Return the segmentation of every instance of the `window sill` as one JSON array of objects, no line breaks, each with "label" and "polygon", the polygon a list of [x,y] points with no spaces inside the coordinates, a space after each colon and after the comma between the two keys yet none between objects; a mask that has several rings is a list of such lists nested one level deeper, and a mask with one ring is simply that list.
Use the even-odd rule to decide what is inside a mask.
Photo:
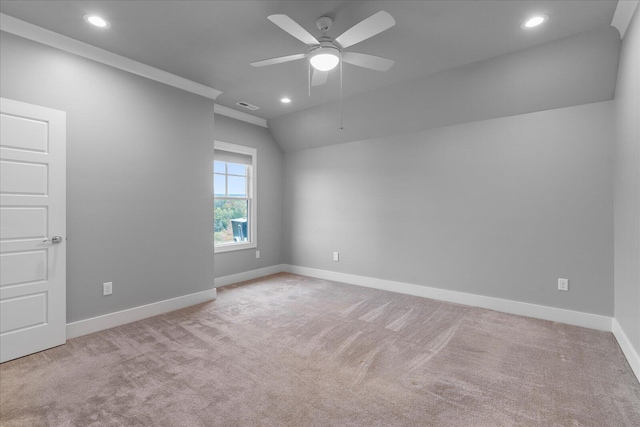
[{"label": "window sill", "polygon": [[232,243],[214,246],[214,253],[221,253],[230,252],[249,249],[256,248],[257,244],[254,242],[245,242],[241,243]]}]

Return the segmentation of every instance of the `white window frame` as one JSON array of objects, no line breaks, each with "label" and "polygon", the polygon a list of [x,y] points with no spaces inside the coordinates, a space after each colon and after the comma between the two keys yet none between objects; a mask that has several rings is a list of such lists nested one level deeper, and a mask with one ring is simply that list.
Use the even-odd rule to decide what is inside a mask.
[{"label": "white window frame", "polygon": [[[214,140],[214,150],[219,150],[251,156],[251,169],[249,173],[248,180],[249,220],[248,218],[249,236],[250,240],[243,242],[232,242],[221,244],[214,243],[214,253],[219,253],[250,249],[257,247],[257,149],[250,147]],[[215,190],[212,198],[215,200]],[[214,173],[212,168],[212,178]]]}]

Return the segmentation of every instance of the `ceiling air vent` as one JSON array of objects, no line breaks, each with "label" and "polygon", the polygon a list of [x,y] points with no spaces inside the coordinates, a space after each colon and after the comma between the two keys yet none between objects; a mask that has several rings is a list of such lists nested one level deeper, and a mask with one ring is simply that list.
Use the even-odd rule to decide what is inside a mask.
[{"label": "ceiling air vent", "polygon": [[260,108],[256,106],[248,103],[246,102],[239,102],[235,104],[243,107],[252,111],[258,110]]}]

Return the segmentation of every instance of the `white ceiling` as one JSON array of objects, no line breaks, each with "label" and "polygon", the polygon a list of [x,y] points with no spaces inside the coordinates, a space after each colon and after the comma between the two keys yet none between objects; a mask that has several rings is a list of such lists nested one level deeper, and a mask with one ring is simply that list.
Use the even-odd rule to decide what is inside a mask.
[{"label": "white ceiling", "polygon": [[[395,60],[395,65],[385,73],[344,65],[344,95],[348,96],[540,44],[610,24],[617,4],[617,0],[564,0],[542,1],[517,0],[421,1],[186,1],[21,1],[1,0],[0,12],[217,89],[223,92],[215,102],[266,119],[335,101],[339,98],[338,71],[332,71],[328,84],[315,88],[308,94],[306,61],[298,61],[261,68],[250,67],[250,62],[271,57],[306,52],[306,46],[267,20],[268,15],[279,13],[287,14],[314,35],[320,36],[314,21],[325,14],[335,19],[329,35],[335,37],[353,25],[380,10],[386,10],[396,19],[396,26],[348,49],[352,51],[378,55]],[[519,27],[524,19],[539,12],[550,15],[549,21],[542,27],[527,31]],[[109,30],[98,30],[89,26],[82,18],[85,13],[101,14],[113,25]],[[259,110],[251,112],[235,105],[240,100],[259,106]],[[290,105],[281,104],[278,100],[285,95],[294,99]]]}]

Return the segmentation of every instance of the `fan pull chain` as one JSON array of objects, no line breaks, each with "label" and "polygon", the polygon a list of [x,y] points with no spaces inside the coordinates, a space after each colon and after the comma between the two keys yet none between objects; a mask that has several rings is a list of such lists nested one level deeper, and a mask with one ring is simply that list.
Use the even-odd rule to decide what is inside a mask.
[{"label": "fan pull chain", "polygon": [[343,65],[341,60],[340,62],[340,125],[339,130],[343,130]]},{"label": "fan pull chain", "polygon": [[311,66],[310,61],[307,61],[308,65],[308,95],[310,98],[311,94]]}]

